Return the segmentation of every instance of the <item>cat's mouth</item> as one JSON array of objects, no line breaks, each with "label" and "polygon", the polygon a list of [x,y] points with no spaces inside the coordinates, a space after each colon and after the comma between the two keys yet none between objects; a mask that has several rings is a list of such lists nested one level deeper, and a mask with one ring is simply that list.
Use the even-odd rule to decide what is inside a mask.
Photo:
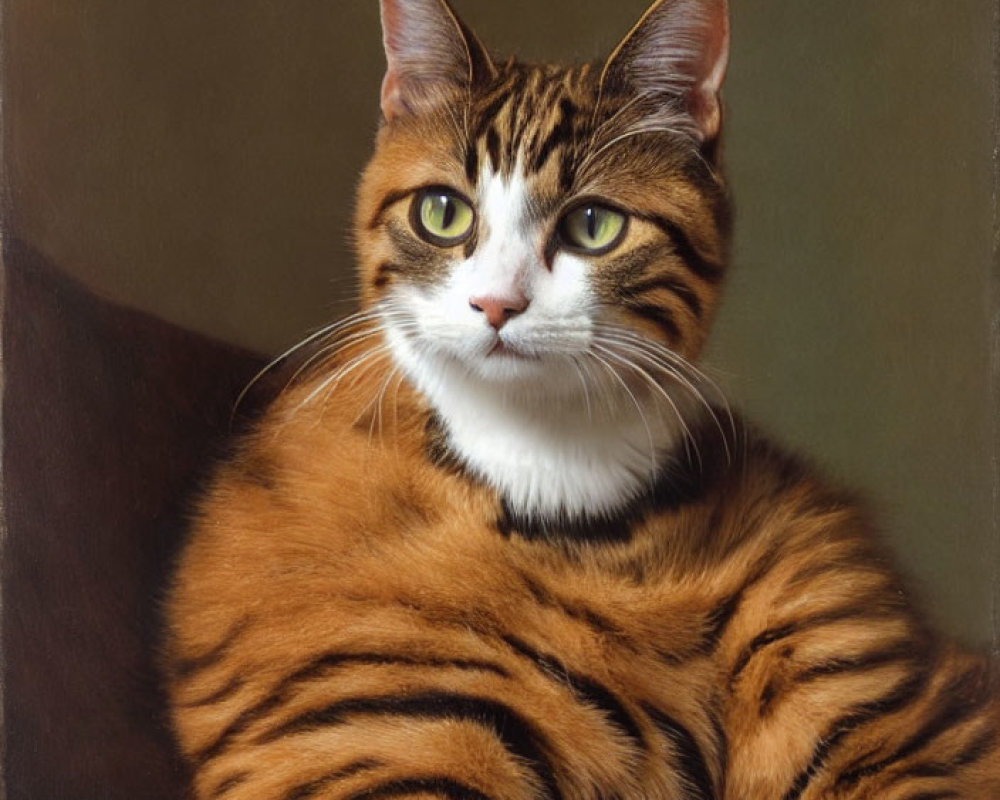
[{"label": "cat's mouth", "polygon": [[503,356],[523,360],[539,360],[537,355],[522,351],[500,338],[498,338],[487,353],[487,358],[498,357]]}]

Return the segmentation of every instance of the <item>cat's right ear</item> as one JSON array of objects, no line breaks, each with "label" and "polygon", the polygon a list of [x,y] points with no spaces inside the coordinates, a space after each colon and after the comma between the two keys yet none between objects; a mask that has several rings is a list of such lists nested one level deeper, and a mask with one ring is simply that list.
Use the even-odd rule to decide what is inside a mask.
[{"label": "cat's right ear", "polygon": [[475,35],[457,16],[445,0],[380,0],[384,47],[387,61],[387,70],[382,84],[381,101],[382,114],[387,121],[419,113],[454,97],[456,91],[466,90],[476,82],[489,80],[496,72],[487,52]]}]

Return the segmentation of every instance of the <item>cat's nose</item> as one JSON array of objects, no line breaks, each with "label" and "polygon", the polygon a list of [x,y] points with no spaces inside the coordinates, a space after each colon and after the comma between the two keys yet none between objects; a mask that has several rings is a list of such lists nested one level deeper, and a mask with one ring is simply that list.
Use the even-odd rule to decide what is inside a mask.
[{"label": "cat's nose", "polygon": [[498,331],[513,317],[524,312],[528,308],[530,301],[522,292],[518,291],[503,295],[493,295],[470,298],[470,306],[473,310],[484,314],[489,324]]}]

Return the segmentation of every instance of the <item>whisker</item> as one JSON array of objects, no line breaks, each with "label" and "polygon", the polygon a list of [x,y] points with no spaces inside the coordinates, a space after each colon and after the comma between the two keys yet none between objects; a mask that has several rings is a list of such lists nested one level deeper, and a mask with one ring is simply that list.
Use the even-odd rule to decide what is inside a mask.
[{"label": "whisker", "polygon": [[376,356],[384,356],[390,349],[388,345],[383,344],[352,359],[340,369],[335,371],[310,392],[296,407],[292,413],[296,413],[313,401],[316,397],[325,392],[324,401],[328,400],[330,394],[346,377],[354,372],[363,364]]},{"label": "whisker", "polygon": [[[676,369],[676,365],[667,363],[657,357],[663,354],[657,351],[650,352],[639,347],[641,343],[613,335],[599,334],[600,339],[605,343],[625,348],[631,355],[641,359],[651,366],[662,370],[673,380],[677,382],[690,393],[695,400],[704,408],[718,430],[726,454],[727,462],[731,463],[731,452],[728,438],[715,410],[695,384]],[[724,405],[729,421],[731,431],[735,434],[735,421],[729,408],[728,403],[723,396]]]},{"label": "whisker", "polygon": [[597,344],[593,345],[602,352],[639,374],[655,390],[667,401],[683,431],[685,442],[690,442],[694,449],[700,465],[702,463],[701,454],[697,444],[697,441],[675,401],[671,398],[669,394],[645,369],[614,351]]},{"label": "whisker", "polygon": [[[643,95],[637,94],[618,109],[606,120],[599,125],[595,126],[593,124],[595,117],[592,117],[592,123],[593,129],[589,141],[589,149],[593,150],[595,141],[605,130],[615,123],[629,110],[637,103],[643,100]],[[599,102],[595,107],[594,113],[596,114],[599,106]]]},{"label": "whisker", "polygon": [[[375,321],[379,323],[368,330],[342,335],[351,329],[347,327],[337,333],[341,334],[322,347],[301,365],[286,383],[282,391],[287,390],[305,371],[318,362],[317,370],[323,368],[345,350],[363,341],[368,338],[372,338],[384,332],[387,318],[391,320],[394,315],[393,309],[381,309],[380,312],[370,315],[362,321],[365,325]],[[394,323],[396,328],[404,331],[415,329],[416,323],[405,320],[401,323]]]},{"label": "whisker", "polygon": [[583,163],[584,167],[602,154],[611,147],[623,140],[640,135],[658,133],[674,134],[680,136],[688,135],[687,132],[681,129],[662,126],[647,126],[628,131],[613,138],[591,153],[586,157]]},{"label": "whisker", "polygon": [[307,359],[286,382],[285,390],[291,385],[307,370],[318,361],[322,367],[353,344],[375,336],[381,333],[381,328],[375,328],[352,334],[342,339],[336,339],[320,348]]},{"label": "whisker", "polygon": [[634,346],[643,350],[649,358],[654,358],[670,364],[669,369],[666,363],[661,363],[661,368],[667,369],[674,378],[680,381],[683,377],[676,370],[682,370],[690,375],[693,380],[712,389],[715,396],[725,412],[731,433],[735,436],[737,431],[734,414],[725,392],[711,377],[685,358],[659,343],[627,329],[599,322],[596,328],[600,335],[606,337],[608,333],[617,338],[620,343]]},{"label": "whisker", "polygon": [[254,375],[238,396],[234,404],[230,417],[230,431],[232,428],[233,422],[241,404],[251,390],[264,376],[278,365],[306,346],[326,335],[330,335],[346,325],[355,323],[357,317],[362,317],[364,314],[358,313],[323,327],[304,338],[272,360]]},{"label": "whisker", "polygon": [[378,421],[379,438],[381,442],[384,431],[383,421],[382,406],[386,392],[393,378],[398,371],[399,367],[394,367],[388,374],[383,382],[379,391],[376,396],[376,405],[369,431],[369,447],[372,443],[376,416]]},{"label": "whisker", "polygon": [[589,394],[589,387],[577,359],[572,355],[568,355],[567,358],[569,362],[573,367],[579,378],[583,389],[588,423],[593,421],[591,405]]},{"label": "whisker", "polygon": [[652,433],[642,407],[633,393],[624,380],[610,364],[595,353],[590,352],[589,355],[605,367],[612,376],[617,380],[633,402],[646,432],[649,444],[649,451],[651,464],[650,477],[650,485],[653,485],[658,467],[656,457],[656,448],[653,439]]}]

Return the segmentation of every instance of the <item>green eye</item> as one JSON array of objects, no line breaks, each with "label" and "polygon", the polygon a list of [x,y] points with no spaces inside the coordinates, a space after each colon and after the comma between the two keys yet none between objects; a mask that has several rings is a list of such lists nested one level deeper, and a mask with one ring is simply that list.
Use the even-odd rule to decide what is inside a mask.
[{"label": "green eye", "polygon": [[430,243],[442,247],[451,247],[462,243],[471,235],[474,226],[475,214],[470,204],[449,189],[436,187],[419,191],[415,196],[411,209],[411,224],[417,234]]},{"label": "green eye", "polygon": [[627,217],[619,211],[596,204],[589,204],[578,207],[565,216],[560,223],[559,231],[564,243],[572,249],[593,255],[605,253],[613,249],[621,242],[627,227]]}]

